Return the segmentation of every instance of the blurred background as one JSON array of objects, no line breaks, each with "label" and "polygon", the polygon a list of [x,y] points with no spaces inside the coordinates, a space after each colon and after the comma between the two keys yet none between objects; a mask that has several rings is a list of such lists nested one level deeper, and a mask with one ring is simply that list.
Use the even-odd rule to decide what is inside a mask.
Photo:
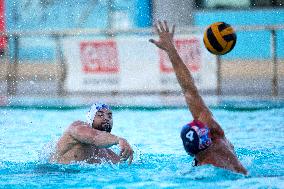
[{"label": "blurred background", "polygon": [[[152,27],[156,20],[167,20],[171,24],[177,24],[177,33],[188,35],[194,34],[202,35],[205,28],[214,22],[221,21],[231,24],[237,30],[237,43],[233,51],[226,55],[216,58],[217,68],[212,70],[216,76],[216,85],[213,90],[202,90],[202,94],[207,95],[240,96],[273,97],[283,97],[284,93],[284,0],[152,0],[82,0],[78,1],[72,0],[0,0],[0,30],[1,34],[0,41],[0,89],[1,103],[5,104],[6,97],[21,96],[40,96],[55,97],[92,96],[109,94],[113,96],[123,94],[133,95],[147,94],[147,86],[144,90],[116,90],[114,86],[111,90],[94,91],[90,90],[70,90],[66,85],[70,72],[70,65],[67,59],[65,50],[73,41],[107,41],[119,38],[145,38],[146,42],[153,34]],[[179,94],[180,90],[149,90],[154,94]],[[112,78],[112,71],[109,71],[105,78]],[[129,76],[131,81],[136,76]],[[130,48],[129,53],[135,53]],[[108,85],[108,83],[101,83],[101,85]],[[146,65],[136,66],[142,68]],[[102,74],[97,72],[91,74]],[[76,74],[76,69],[72,74]]]}]

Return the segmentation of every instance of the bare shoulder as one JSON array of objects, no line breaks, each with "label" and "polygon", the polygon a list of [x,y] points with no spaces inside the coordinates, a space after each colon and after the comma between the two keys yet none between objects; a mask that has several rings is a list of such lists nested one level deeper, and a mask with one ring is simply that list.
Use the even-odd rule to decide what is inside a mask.
[{"label": "bare shoulder", "polygon": [[70,126],[76,127],[77,126],[88,126],[90,125],[86,122],[82,122],[84,121],[76,120],[78,121],[74,121]]},{"label": "bare shoulder", "polygon": [[79,129],[83,127],[89,127],[89,124],[86,122],[85,122],[78,120],[79,121],[75,121],[72,123],[70,125],[67,129],[67,132],[75,129]]},{"label": "bare shoulder", "polygon": [[95,129],[91,128],[89,124],[87,122],[79,121],[75,121],[66,129],[65,134],[68,135],[76,140],[77,140],[83,143],[89,143],[85,140],[92,140],[97,133],[97,131]]},{"label": "bare shoulder", "polygon": [[60,143],[68,144],[70,143],[74,143],[78,142],[77,139],[76,140],[78,134],[84,132],[83,130],[85,129],[88,124],[85,122],[78,120],[79,121],[75,121],[69,125],[69,126],[65,131],[61,137],[60,139]]}]

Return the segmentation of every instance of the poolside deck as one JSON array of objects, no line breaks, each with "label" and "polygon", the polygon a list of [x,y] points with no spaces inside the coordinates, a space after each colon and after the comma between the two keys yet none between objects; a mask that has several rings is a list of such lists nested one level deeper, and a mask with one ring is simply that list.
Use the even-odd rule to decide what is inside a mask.
[{"label": "poolside deck", "polygon": [[[221,68],[221,87],[222,95],[229,96],[254,96],[256,97],[271,96],[272,92],[272,80],[273,74],[271,61],[257,60],[235,60],[233,61],[223,60]],[[58,82],[62,74],[58,65],[54,63],[43,63],[27,62],[23,63],[21,62],[18,68],[17,95],[36,96],[57,96]],[[7,91],[7,84],[6,80],[8,71],[8,64],[2,63],[0,65],[0,95],[6,95]],[[278,71],[279,97],[284,97],[284,60],[278,60]],[[204,95],[215,95],[217,91],[200,91]],[[80,94],[80,96],[98,96],[102,94]],[[78,96],[78,94],[67,94],[69,95]]]}]

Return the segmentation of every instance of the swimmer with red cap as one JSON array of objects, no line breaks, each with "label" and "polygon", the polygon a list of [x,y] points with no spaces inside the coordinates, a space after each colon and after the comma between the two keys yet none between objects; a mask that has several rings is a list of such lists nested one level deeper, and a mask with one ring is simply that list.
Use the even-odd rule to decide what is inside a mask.
[{"label": "swimmer with red cap", "polygon": [[[133,151],[131,147],[127,141],[123,138],[111,134],[112,127],[113,125],[112,112],[109,106],[101,103],[97,103],[92,105],[90,109],[87,114],[87,122],[80,121],[76,121],[71,124],[64,133],[61,137],[57,143],[55,151],[50,158],[50,162],[60,163],[64,164],[68,164],[73,162],[100,163],[105,162],[118,163],[122,161],[129,159],[129,164],[131,164],[133,157]],[[108,148],[114,145],[119,145],[120,149],[120,154],[118,155]]]},{"label": "swimmer with red cap", "polygon": [[173,40],[175,26],[173,26],[172,31],[170,31],[166,21],[162,22],[159,22],[155,25],[156,31],[159,36],[159,40],[158,41],[151,39],[149,41],[166,52],[173,66],[178,81],[182,89],[186,101],[194,120],[183,127],[181,131],[181,137],[185,149],[187,153],[195,158],[195,166],[209,164],[236,172],[238,173],[247,174],[247,170],[243,166],[236,156],[233,145],[227,139],[221,126],[216,122],[207,106],[206,106],[195,85],[194,80],[190,72],[187,68],[177,51],[174,45]]}]

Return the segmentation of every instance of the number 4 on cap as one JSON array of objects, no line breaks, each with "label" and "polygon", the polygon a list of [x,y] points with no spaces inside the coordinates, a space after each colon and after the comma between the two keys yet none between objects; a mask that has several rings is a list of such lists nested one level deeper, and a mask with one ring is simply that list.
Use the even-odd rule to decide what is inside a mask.
[{"label": "number 4 on cap", "polygon": [[186,138],[187,138],[191,141],[195,140],[194,139],[193,134],[195,133],[191,130],[186,134]]}]

